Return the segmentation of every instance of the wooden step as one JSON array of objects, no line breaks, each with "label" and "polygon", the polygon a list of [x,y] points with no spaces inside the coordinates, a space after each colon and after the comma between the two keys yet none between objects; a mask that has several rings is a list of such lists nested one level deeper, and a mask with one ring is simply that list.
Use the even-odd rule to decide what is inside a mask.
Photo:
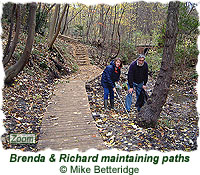
[{"label": "wooden step", "polygon": [[88,60],[88,57],[84,55],[78,55],[78,57],[77,55],[78,59],[84,59],[84,58]]}]

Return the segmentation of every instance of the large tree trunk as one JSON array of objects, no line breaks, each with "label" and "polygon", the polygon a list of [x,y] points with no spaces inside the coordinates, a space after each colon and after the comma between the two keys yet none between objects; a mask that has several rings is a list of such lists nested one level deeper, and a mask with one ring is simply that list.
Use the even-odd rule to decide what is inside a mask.
[{"label": "large tree trunk", "polygon": [[37,6],[36,3],[31,3],[30,5],[29,16],[28,31],[28,35],[26,45],[23,53],[20,59],[12,66],[8,68],[5,72],[6,77],[5,78],[5,83],[10,83],[17,74],[24,68],[28,61],[30,56],[33,44],[35,32],[36,20],[36,10]]},{"label": "large tree trunk", "polygon": [[159,118],[162,107],[165,104],[170,86],[170,84],[172,79],[174,62],[174,53],[176,46],[176,41],[178,30],[178,16],[179,6],[180,2],[170,2],[169,4],[168,11],[167,22],[165,38],[165,44],[164,48],[163,55],[160,72],[154,87],[153,92],[150,98],[149,98],[147,102],[142,108],[137,117],[137,121],[140,126],[143,127],[155,127],[157,123],[158,118]]},{"label": "large tree trunk", "polygon": [[17,45],[18,40],[20,31],[21,20],[21,16],[20,12],[21,14],[21,8],[19,3],[16,7],[16,30],[15,35],[13,41],[11,45],[11,47],[8,54],[3,60],[3,65],[5,66],[10,60],[14,52]]}]

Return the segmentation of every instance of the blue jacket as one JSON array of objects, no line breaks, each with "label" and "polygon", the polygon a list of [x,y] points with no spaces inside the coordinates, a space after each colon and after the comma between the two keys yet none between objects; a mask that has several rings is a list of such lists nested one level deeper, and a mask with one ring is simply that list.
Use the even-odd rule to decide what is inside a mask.
[{"label": "blue jacket", "polygon": [[103,72],[101,80],[101,85],[105,88],[110,88],[108,87],[114,88],[115,86],[115,82],[119,81],[120,75],[121,73],[120,68],[117,68],[114,63],[114,61],[111,61],[110,65],[107,66]]}]

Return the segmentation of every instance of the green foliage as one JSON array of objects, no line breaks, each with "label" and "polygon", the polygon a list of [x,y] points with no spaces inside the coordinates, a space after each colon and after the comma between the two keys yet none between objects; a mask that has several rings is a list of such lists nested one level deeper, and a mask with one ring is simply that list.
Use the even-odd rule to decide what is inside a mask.
[{"label": "green foliage", "polygon": [[160,28],[158,28],[158,31],[154,31],[153,33],[153,37],[152,37],[154,42],[152,43],[155,43],[155,46],[164,46],[165,38],[166,24],[165,24]]},{"label": "green foliage", "polygon": [[160,70],[162,58],[162,54],[160,51],[160,53],[157,51],[149,50],[145,60],[147,61],[149,69],[149,73],[150,71],[153,75],[153,76],[155,75],[156,76],[155,72],[156,73]]},{"label": "green foliage", "polygon": [[130,60],[132,61],[134,57],[135,59],[135,54],[136,50],[134,45],[133,43],[128,41],[123,41],[125,42],[121,43],[121,47],[120,49],[121,53],[121,57],[124,64],[127,64]]},{"label": "green foliage", "polygon": [[17,60],[19,60],[21,56],[21,53],[19,52],[14,52],[14,58]]},{"label": "green foliage", "polygon": [[45,69],[49,68],[48,67],[45,61],[41,61],[43,62],[40,62],[40,67]]},{"label": "green foliage", "polygon": [[41,43],[45,43],[46,42],[46,38],[40,35],[36,35],[35,37],[35,41],[34,39],[35,43],[40,44]]},{"label": "green foliage", "polygon": [[[195,10],[195,9],[190,12],[191,8],[185,4],[187,3],[180,3],[179,12],[179,17],[178,26],[179,32],[178,32],[176,48],[175,57],[175,64],[178,69],[181,67],[183,68],[193,66],[197,61],[197,57],[199,53],[197,46],[197,38],[199,33],[198,28],[199,25],[198,16]],[[164,25],[159,29],[161,33],[155,34],[154,33],[154,37],[158,46],[164,46],[165,38],[166,25]]]},{"label": "green foliage", "polygon": [[48,8],[50,8],[50,4],[46,4],[44,7],[44,4],[40,4],[37,9],[36,14],[36,26],[35,30],[37,34],[38,33],[42,35],[45,35],[45,33],[47,30],[48,26],[47,24],[49,16],[48,15]]},{"label": "green foliage", "polygon": [[32,54],[36,55],[40,57],[46,56],[44,54],[44,53],[39,46],[42,44],[40,43],[46,43],[46,38],[44,36],[36,34],[34,40],[34,45],[39,47],[34,47],[32,51]]},{"label": "green foliage", "polygon": [[196,72],[192,74],[191,77],[193,79],[198,79],[198,73]]},{"label": "green foliage", "polygon": [[198,32],[197,28],[199,24],[198,18],[196,17],[199,17],[191,13],[190,12],[190,8],[188,5],[187,7],[185,3],[180,3],[179,14],[179,21],[178,26],[180,31],[186,33],[184,34],[194,33],[198,34]]},{"label": "green foliage", "polygon": [[72,67],[73,68],[72,72],[77,72],[79,68],[77,64],[75,62]]},{"label": "green foliage", "polygon": [[90,64],[95,65],[95,63],[93,59],[91,59],[90,62]]},{"label": "green foliage", "polygon": [[73,31],[73,35],[78,36],[82,36],[83,34],[83,29],[84,29],[83,25],[77,24],[76,26],[75,24]]},{"label": "green foliage", "polygon": [[3,7],[2,20],[2,22],[5,22],[3,20],[8,21],[6,22],[10,22],[10,16],[12,9],[13,3],[7,2],[9,3],[4,4]]},{"label": "green foliage", "polygon": [[192,61],[195,59],[197,63],[197,57],[199,53],[197,46],[197,39],[199,32],[198,27],[199,25],[198,16],[195,12],[195,10],[194,10],[190,12],[190,10],[191,10],[189,6],[186,6],[186,3],[180,3],[179,16],[179,21],[178,23],[179,31],[177,39],[176,55],[175,60],[175,64],[183,67],[187,66],[187,67],[192,65]]}]

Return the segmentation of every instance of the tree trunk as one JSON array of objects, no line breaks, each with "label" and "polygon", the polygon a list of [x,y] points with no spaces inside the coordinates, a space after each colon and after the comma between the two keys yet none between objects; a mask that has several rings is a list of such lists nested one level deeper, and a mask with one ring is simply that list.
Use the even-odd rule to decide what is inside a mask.
[{"label": "tree trunk", "polygon": [[36,25],[35,32],[38,33],[39,31],[40,21],[41,15],[42,17],[41,10],[41,3],[39,3],[39,6],[37,10],[35,11],[37,11],[36,20]]},{"label": "tree trunk", "polygon": [[102,38],[103,34],[103,25],[104,11],[104,6],[102,3],[101,6],[99,18],[99,38]]},{"label": "tree trunk", "polygon": [[158,118],[159,118],[162,107],[165,104],[170,86],[171,80],[172,80],[174,61],[174,53],[176,46],[176,41],[178,30],[178,16],[179,6],[180,2],[170,2],[169,4],[168,11],[167,22],[165,38],[165,44],[164,48],[162,61],[160,71],[151,96],[148,100],[146,104],[142,107],[137,117],[137,121],[140,127],[155,127],[157,123]]},{"label": "tree trunk", "polygon": [[67,5],[67,10],[65,19],[65,23],[63,27],[63,29],[61,33],[63,35],[66,29],[67,20],[68,20],[69,9],[70,5],[68,3]]},{"label": "tree trunk", "polygon": [[[86,35],[85,33],[86,38],[86,42],[89,42],[89,34],[90,28],[93,22],[93,12],[90,16],[90,14],[92,11],[91,5],[90,7],[89,5],[88,11],[88,15],[87,28]],[[94,9],[95,9],[95,8],[94,7]]]},{"label": "tree trunk", "polygon": [[59,5],[58,8],[58,12],[55,26],[55,30],[53,31],[57,31],[59,21],[60,17],[61,5]]},{"label": "tree trunk", "polygon": [[20,59],[12,66],[8,68],[5,72],[5,76],[6,76],[4,81],[6,82],[4,83],[8,83],[12,82],[13,78],[21,71],[22,71],[25,66],[27,63],[29,59],[31,52],[34,39],[35,30],[36,22],[36,10],[37,6],[36,3],[31,3],[30,5],[29,16],[29,20],[28,35],[26,45],[23,53]]},{"label": "tree trunk", "polygon": [[50,11],[56,4],[51,5],[51,7],[47,7],[49,6],[47,4],[43,4],[39,3],[39,6],[37,10],[36,11],[36,27],[35,32],[40,34],[44,36],[44,30],[41,30],[42,26],[46,26],[47,20],[47,15]]},{"label": "tree trunk", "polygon": [[52,21],[50,25],[50,29],[48,38],[48,42],[49,44],[51,40],[52,40],[55,28],[56,21],[58,14],[58,10],[60,5],[58,3],[55,8],[54,16]]},{"label": "tree trunk", "polygon": [[3,62],[4,68],[5,66],[10,60],[14,52],[17,45],[18,40],[20,31],[21,19],[21,14],[20,16],[21,10],[20,4],[19,3],[16,7],[16,30],[15,34],[11,47],[7,56],[3,59]]},{"label": "tree trunk", "polygon": [[14,16],[16,8],[16,4],[13,4],[12,11],[10,18],[11,23],[10,24],[10,28],[8,37],[8,41],[4,51],[3,61],[4,60],[9,52],[10,48],[11,38],[12,38],[12,34],[14,22],[13,18],[14,20]]},{"label": "tree trunk", "polygon": [[75,18],[84,8],[85,7],[81,8],[75,15],[72,15],[71,19],[68,21],[66,25],[68,26],[69,23],[74,19],[75,19]]},{"label": "tree trunk", "polygon": [[[115,5],[115,14],[114,18],[113,27],[111,35],[111,41],[110,48],[111,46],[109,57],[112,56],[113,50],[113,41],[115,30],[116,19],[117,11],[117,5]],[[106,60],[106,62],[107,62],[107,61]]]},{"label": "tree trunk", "polygon": [[49,45],[49,48],[52,48],[53,44],[55,41],[59,33],[61,26],[62,20],[64,16],[66,9],[68,5],[67,3],[64,8],[61,16],[59,21],[56,33],[51,41]]},{"label": "tree trunk", "polygon": [[103,31],[103,35],[102,33],[103,37],[102,35],[103,40],[102,38],[102,43],[104,44],[106,36],[106,34],[105,29],[106,31],[105,27],[106,29],[105,25],[106,27],[106,22],[108,14],[109,11],[111,7],[108,7],[107,12],[106,10],[105,17],[103,23],[104,26]]},{"label": "tree trunk", "polygon": [[115,56],[110,57],[113,59],[117,57],[119,55],[120,49],[121,45],[120,47],[121,41],[120,36],[121,38],[120,33],[120,26],[123,15],[125,11],[125,7],[124,7],[119,21],[117,29],[118,39],[118,43],[119,41],[118,46],[118,50],[116,54],[115,55]]}]

